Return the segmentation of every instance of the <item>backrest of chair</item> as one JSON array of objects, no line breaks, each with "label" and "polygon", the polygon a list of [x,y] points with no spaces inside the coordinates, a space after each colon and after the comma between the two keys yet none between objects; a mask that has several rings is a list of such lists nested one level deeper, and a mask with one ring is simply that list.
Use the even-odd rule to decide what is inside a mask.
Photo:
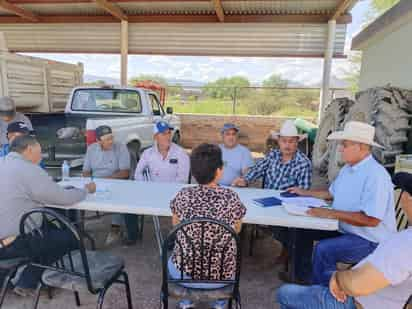
[{"label": "backrest of chair", "polygon": [[[405,190],[400,190],[399,195],[397,198],[397,201],[395,205],[395,215],[396,219],[397,229],[399,231],[403,230],[407,228],[409,223],[408,220],[408,218],[402,208],[400,204],[401,198],[404,191]],[[396,195],[397,189],[396,187],[395,190],[395,197]]]},{"label": "backrest of chair", "polygon": [[[72,238],[73,245],[57,259],[51,260],[48,255],[43,249],[38,252],[33,252],[39,249],[31,248],[32,254],[31,259],[36,262],[31,263],[38,267],[63,273],[66,273],[84,278],[86,280],[89,291],[92,293],[96,292],[92,284],[87,256],[82,234],[77,229],[66,217],[48,208],[40,208],[30,210],[23,215],[20,221],[20,235],[24,237],[35,237],[39,248],[48,241],[47,237],[49,232],[59,230],[67,234],[67,239]],[[81,266],[76,268],[73,259],[73,253],[76,249],[79,251],[81,259]]]},{"label": "backrest of chair", "polygon": [[[163,278],[163,288],[167,289],[167,284],[171,282],[176,283],[219,283],[232,284],[238,290],[240,273],[241,250],[239,237],[235,231],[228,225],[222,222],[208,218],[196,218],[191,220],[181,222],[171,231],[163,243],[162,256]],[[170,278],[168,270],[168,261],[169,257],[168,252],[169,245],[173,242],[181,257],[179,266],[180,270],[180,278],[176,279]],[[230,279],[224,278],[224,262],[229,258],[234,258],[235,262],[235,268],[234,277]],[[193,279],[186,279],[187,274],[183,271],[187,262],[191,263],[191,269],[200,273],[200,277]],[[212,264],[219,265],[219,270],[218,279],[213,279],[211,270]],[[212,231],[219,233],[216,238],[219,242],[215,240],[211,242],[206,239],[207,234]],[[189,248],[184,249],[182,239],[184,239],[186,244],[189,244]],[[200,235],[193,232],[196,227],[200,231]],[[234,246],[234,251],[229,250],[230,246]]]}]

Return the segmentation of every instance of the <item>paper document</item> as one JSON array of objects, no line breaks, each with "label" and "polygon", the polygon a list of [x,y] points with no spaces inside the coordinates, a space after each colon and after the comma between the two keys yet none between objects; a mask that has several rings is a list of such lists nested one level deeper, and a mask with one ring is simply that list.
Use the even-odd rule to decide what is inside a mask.
[{"label": "paper document", "polygon": [[293,204],[297,206],[303,206],[320,207],[324,207],[329,205],[324,201],[324,200],[316,198],[310,197],[280,197],[280,198],[284,204]]},{"label": "paper document", "polygon": [[285,204],[283,205],[286,211],[290,214],[302,216],[310,216],[306,213],[310,208],[311,207],[303,206],[299,206],[292,204]]}]

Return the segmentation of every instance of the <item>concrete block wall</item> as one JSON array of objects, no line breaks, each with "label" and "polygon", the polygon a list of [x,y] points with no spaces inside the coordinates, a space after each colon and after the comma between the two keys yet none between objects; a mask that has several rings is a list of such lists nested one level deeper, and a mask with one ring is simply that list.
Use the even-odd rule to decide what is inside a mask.
[{"label": "concrete block wall", "polygon": [[231,122],[239,126],[240,130],[240,143],[246,146],[253,151],[258,152],[263,152],[265,149],[266,140],[272,131],[279,131],[281,124],[286,120],[295,118],[282,117],[260,116],[241,116],[219,115],[180,114],[179,113],[182,123],[182,133],[181,131],[182,145],[186,148],[192,148],[204,142],[215,143],[220,143],[221,139],[220,130],[224,123]]}]

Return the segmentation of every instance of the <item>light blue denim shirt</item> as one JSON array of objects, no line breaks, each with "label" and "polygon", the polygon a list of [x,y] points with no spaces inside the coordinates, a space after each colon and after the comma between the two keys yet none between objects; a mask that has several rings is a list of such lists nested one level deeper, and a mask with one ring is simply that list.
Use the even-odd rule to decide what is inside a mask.
[{"label": "light blue denim shirt", "polygon": [[383,166],[381,165],[371,155],[352,166],[346,165],[342,168],[338,176],[328,189],[334,198],[332,207],[337,210],[352,212],[362,212],[381,221],[376,227],[360,227],[342,222],[339,223],[340,231],[344,233],[350,233],[355,234],[375,243],[379,243],[387,238],[392,234],[396,232],[396,226],[393,187],[390,176]]}]

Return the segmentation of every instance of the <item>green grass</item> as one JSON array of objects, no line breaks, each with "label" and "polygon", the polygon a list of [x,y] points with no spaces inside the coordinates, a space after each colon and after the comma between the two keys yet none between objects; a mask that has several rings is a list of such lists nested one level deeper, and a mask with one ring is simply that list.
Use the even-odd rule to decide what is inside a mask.
[{"label": "green grass", "polygon": [[[173,107],[174,112],[179,113],[206,114],[212,114],[233,115],[233,106],[231,100],[214,99],[212,98],[201,99],[197,101],[191,100],[183,104],[177,98],[168,98],[166,105]],[[309,109],[298,106],[295,104],[284,104],[276,111],[268,115],[275,116],[298,117],[307,117],[312,118],[317,116],[317,112]],[[254,112],[253,103],[250,99],[245,102],[240,101],[235,108],[235,115],[259,115],[255,110]]]}]

